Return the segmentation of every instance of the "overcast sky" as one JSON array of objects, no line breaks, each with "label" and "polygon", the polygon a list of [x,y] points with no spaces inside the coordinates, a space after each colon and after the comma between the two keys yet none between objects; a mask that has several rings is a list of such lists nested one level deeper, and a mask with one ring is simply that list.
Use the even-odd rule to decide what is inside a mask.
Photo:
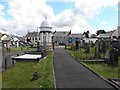
[{"label": "overcast sky", "polygon": [[72,30],[72,33],[82,33],[85,31],[89,30],[91,34],[92,33],[96,33],[96,30],[103,29],[104,29],[107,31],[113,30],[117,28],[118,24],[118,4],[119,0],[0,0],[0,32],[5,32],[9,34],[24,35],[29,31],[37,31],[37,27],[39,27],[42,21],[47,17],[48,21],[53,28],[52,31],[56,31],[54,30],[61,31],[67,31]]}]

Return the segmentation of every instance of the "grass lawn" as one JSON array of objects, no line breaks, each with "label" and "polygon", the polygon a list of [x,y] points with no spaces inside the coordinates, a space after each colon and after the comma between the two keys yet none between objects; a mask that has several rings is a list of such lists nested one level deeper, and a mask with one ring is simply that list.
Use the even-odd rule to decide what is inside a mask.
[{"label": "grass lawn", "polygon": [[91,59],[95,56],[93,55],[95,54],[91,53],[86,56],[85,52],[84,54],[84,49],[80,49],[82,50],[73,51],[71,50],[67,50],[70,54],[75,56],[76,58],[81,59]]},{"label": "grass lawn", "polygon": [[[16,62],[15,66],[7,70],[2,74],[3,78],[2,82],[3,88],[54,88],[54,83],[52,67],[52,52],[50,52],[47,58],[43,60],[40,62]],[[30,78],[31,80],[33,74],[36,70],[38,73],[38,74],[42,77],[37,80],[35,81],[30,81]]]},{"label": "grass lawn", "polygon": [[15,52],[23,50],[31,50],[36,48],[32,48],[31,46],[24,46],[26,47],[21,46],[19,47],[15,48],[17,47],[11,47],[9,51],[11,52]]},{"label": "grass lawn", "polygon": [[[120,74],[118,71],[119,69],[117,68],[120,68],[120,64],[119,62],[119,66],[114,68],[104,63],[93,63],[95,64],[89,63],[84,63],[86,62],[82,63],[85,65],[100,75],[106,79],[111,78],[118,78],[119,77],[120,78],[119,76]],[[119,59],[119,61],[120,61],[120,60]]]}]

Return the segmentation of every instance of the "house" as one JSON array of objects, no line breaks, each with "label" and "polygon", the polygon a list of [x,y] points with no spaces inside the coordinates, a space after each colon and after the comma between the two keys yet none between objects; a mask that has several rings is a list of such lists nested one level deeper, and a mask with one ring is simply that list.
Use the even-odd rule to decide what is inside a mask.
[{"label": "house", "polygon": [[8,35],[6,34],[0,33],[0,41],[4,40],[7,36],[8,38]]},{"label": "house", "polygon": [[109,31],[103,34],[99,34],[97,37],[97,38],[102,39],[111,39],[112,35],[116,30],[111,30],[113,31]]},{"label": "house", "polygon": [[2,41],[7,37],[9,36],[6,34],[0,33],[0,45],[2,48]]},{"label": "house", "polygon": [[71,33],[71,37],[74,42],[76,41],[77,38],[79,41],[83,39],[84,35],[83,37],[83,34],[79,33],[77,34],[73,33],[72,35]]},{"label": "house", "polygon": [[109,39],[113,39],[114,35],[116,38],[119,38],[120,34],[120,26],[118,26],[117,29],[110,31],[109,31],[104,34],[100,34],[96,37],[100,38]]},{"label": "house", "polygon": [[75,42],[76,40],[81,41],[83,39],[83,35],[80,33],[72,33],[72,34],[68,31],[58,31],[54,33],[53,36],[53,41],[59,45],[63,45],[68,44],[70,39],[71,39],[71,42]]},{"label": "house", "polygon": [[10,36],[6,37],[3,41],[2,39],[3,47],[9,49],[11,45],[11,37]]},{"label": "house", "polygon": [[25,38],[25,42],[37,43],[35,42],[40,41],[40,33],[36,32],[29,32],[28,30],[28,32],[24,38]]},{"label": "house", "polygon": [[112,33],[111,37],[112,39],[115,35],[116,38],[119,38],[120,36],[120,26],[118,26],[118,28]]},{"label": "house", "polygon": [[12,46],[19,47],[19,43],[20,41],[18,37],[13,35],[11,36],[6,37],[3,41],[2,39],[2,41],[4,45],[5,48],[10,48]]},{"label": "house", "polygon": [[58,31],[54,33],[53,34],[53,42],[54,42],[58,45],[66,45],[64,44],[68,43],[68,41],[69,35],[68,37],[69,31]]}]

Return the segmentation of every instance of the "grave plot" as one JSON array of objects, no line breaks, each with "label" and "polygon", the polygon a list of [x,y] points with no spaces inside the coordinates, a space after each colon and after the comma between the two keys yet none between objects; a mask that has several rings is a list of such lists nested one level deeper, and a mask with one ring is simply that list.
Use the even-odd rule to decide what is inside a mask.
[{"label": "grave plot", "polygon": [[40,60],[42,56],[41,55],[37,55],[27,54],[23,54],[25,55],[15,56],[17,57],[12,57],[13,60],[20,61],[39,61]]}]

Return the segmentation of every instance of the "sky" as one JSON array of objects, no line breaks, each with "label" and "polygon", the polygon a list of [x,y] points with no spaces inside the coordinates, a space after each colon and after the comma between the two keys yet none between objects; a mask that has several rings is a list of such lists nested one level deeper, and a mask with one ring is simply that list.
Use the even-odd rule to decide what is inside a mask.
[{"label": "sky", "polygon": [[44,20],[46,16],[50,26],[54,27],[53,28],[52,31],[72,31],[72,33],[82,33],[88,30],[89,30],[91,34],[94,33],[96,33],[97,30],[103,29],[106,31],[110,31],[116,29],[118,25],[118,4],[119,0],[0,0],[0,32],[6,33],[10,35],[11,34],[24,36],[29,31],[39,31],[41,30],[36,28],[40,26],[43,20]]}]

